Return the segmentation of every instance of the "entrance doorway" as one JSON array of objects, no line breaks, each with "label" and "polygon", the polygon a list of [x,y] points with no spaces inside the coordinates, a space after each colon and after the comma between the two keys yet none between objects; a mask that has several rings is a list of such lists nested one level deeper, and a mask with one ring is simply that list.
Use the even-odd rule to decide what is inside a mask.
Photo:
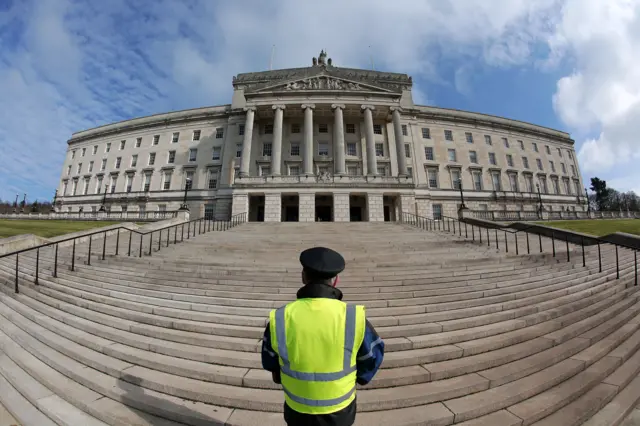
[{"label": "entrance doorway", "polygon": [[288,195],[283,193],[281,203],[282,208],[281,215],[283,222],[295,222],[299,221],[299,198],[297,194]]},{"label": "entrance doorway", "polygon": [[265,200],[264,195],[249,195],[249,214],[248,221],[257,222],[264,222]]},{"label": "entrance doorway", "polygon": [[399,201],[399,197],[395,195],[383,195],[383,207],[384,221],[389,222],[397,221],[400,214]]},{"label": "entrance doorway", "polygon": [[317,194],[315,197],[315,222],[329,222],[333,221],[333,195],[327,195]]},{"label": "entrance doorway", "polygon": [[350,206],[350,222],[356,222],[367,221],[367,206],[366,197],[363,195],[355,194],[351,194],[349,198]]}]

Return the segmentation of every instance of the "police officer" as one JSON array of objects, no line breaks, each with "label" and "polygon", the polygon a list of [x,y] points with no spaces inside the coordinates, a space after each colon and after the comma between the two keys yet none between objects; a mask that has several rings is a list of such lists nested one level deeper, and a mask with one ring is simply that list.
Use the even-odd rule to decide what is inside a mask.
[{"label": "police officer", "polygon": [[271,372],[275,383],[282,384],[285,399],[284,418],[288,426],[350,426],[354,423],[356,414],[356,384],[365,385],[373,378],[382,362],[384,354],[384,343],[370,323],[366,320],[364,306],[342,303],[343,294],[336,286],[339,274],[346,268],[344,258],[338,253],[325,247],[315,247],[303,251],[300,256],[303,286],[297,293],[297,300],[271,312],[269,321],[264,333],[262,349],[262,367]]}]

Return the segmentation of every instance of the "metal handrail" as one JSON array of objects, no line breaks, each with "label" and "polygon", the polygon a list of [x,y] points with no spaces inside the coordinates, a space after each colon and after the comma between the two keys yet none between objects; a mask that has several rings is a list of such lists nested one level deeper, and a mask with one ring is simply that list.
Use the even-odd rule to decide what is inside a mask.
[{"label": "metal handrail", "polygon": [[[35,284],[38,285],[39,277],[40,250],[47,247],[55,246],[55,255],[53,277],[57,277],[58,257],[58,248],[60,244],[71,241],[73,242],[71,261],[71,271],[75,270],[76,239],[89,238],[89,244],[86,264],[91,266],[92,243],[94,235],[103,235],[102,254],[102,261],[106,255],[106,247],[107,233],[116,232],[115,256],[119,255],[120,230],[129,231],[129,238],[127,255],[131,256],[133,233],[139,235],[139,258],[143,253],[142,249],[144,236],[149,235],[149,250],[148,255],[152,256],[153,242],[153,233],[159,232],[158,244],[158,252],[163,244],[162,238],[163,231],[167,230],[166,247],[170,244],[170,229],[174,228],[174,244],[184,241],[184,228],[187,227],[187,239],[191,238],[191,232],[195,237],[196,231],[200,234],[212,231],[225,231],[247,221],[247,212],[232,215],[228,220],[218,221],[204,217],[170,225],[157,229],[146,231],[140,231],[123,226],[97,231],[44,244],[7,253],[0,255],[0,259],[16,256],[15,271],[15,293],[19,293],[19,255],[31,251],[36,251],[36,263]],[[178,239],[178,227],[182,228],[179,241]]]}]

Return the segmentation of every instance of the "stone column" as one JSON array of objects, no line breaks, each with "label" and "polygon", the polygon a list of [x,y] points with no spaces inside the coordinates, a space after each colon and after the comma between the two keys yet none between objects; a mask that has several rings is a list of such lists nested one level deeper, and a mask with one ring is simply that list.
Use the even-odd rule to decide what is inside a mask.
[{"label": "stone column", "polygon": [[349,198],[350,194],[346,193],[335,192],[333,193],[334,211],[334,222],[350,222],[350,202]]},{"label": "stone column", "polygon": [[315,193],[299,193],[299,222],[315,222]]},{"label": "stone column", "polygon": [[343,104],[332,104],[332,109],[334,109],[334,141],[335,175],[342,175],[346,174],[345,159],[344,125],[343,120],[343,110],[346,106]]},{"label": "stone column", "polygon": [[250,169],[250,162],[251,150],[253,131],[254,115],[256,108],[254,107],[248,107],[243,109],[246,111],[246,116],[242,149],[241,167],[239,173],[240,177],[248,177]]},{"label": "stone column", "polygon": [[303,174],[308,175],[314,175],[313,164],[313,156],[314,152],[313,147],[313,110],[316,106],[313,104],[303,104],[302,108],[304,111],[304,132],[303,155]]},{"label": "stone column", "polygon": [[372,111],[376,108],[371,105],[362,105],[361,107],[364,112],[364,118],[366,139],[367,153],[367,161],[368,175],[377,175],[377,162],[375,148],[375,139],[373,126],[373,122]]},{"label": "stone column", "polygon": [[271,175],[277,176],[281,174],[282,143],[283,119],[283,112],[285,108],[285,105],[273,105],[272,107],[275,111],[274,125],[273,130],[272,155],[271,168]]},{"label": "stone column", "polygon": [[404,148],[404,140],[402,132],[402,126],[400,120],[400,113],[401,109],[397,107],[392,107],[392,116],[394,131],[398,169],[398,176],[407,176],[407,171],[406,158]]},{"label": "stone column", "polygon": [[371,222],[380,222],[384,221],[383,200],[383,194],[377,194],[367,193],[367,202],[368,220]]}]

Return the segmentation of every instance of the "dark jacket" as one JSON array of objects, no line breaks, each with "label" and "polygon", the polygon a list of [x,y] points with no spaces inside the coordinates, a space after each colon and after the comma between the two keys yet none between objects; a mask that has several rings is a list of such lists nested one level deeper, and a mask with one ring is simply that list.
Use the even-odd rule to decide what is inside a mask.
[{"label": "dark jacket", "polygon": [[[365,385],[371,381],[382,363],[384,352],[384,343],[370,323],[366,320],[366,327],[364,339],[358,351],[356,381],[360,385]],[[284,404],[284,418],[289,426],[350,426],[354,423],[356,414],[356,401],[354,400],[349,406],[337,412],[325,415],[310,415],[297,412]],[[263,335],[262,354],[262,364],[264,369],[270,371],[275,383],[281,383],[279,360],[271,345],[270,327],[268,323]],[[326,298],[342,300],[342,293],[339,289],[323,284],[313,284],[302,287],[297,293],[297,298]]]}]

